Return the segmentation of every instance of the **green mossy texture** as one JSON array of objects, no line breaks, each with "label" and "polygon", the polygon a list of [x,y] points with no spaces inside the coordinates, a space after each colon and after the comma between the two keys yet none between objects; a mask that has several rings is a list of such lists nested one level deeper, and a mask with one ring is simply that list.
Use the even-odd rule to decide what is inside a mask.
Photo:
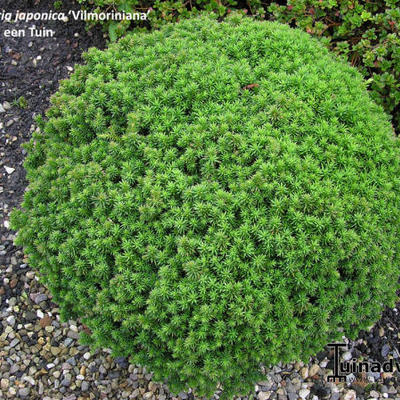
[{"label": "green mossy texture", "polygon": [[306,358],[345,333],[351,337],[377,320],[384,306],[395,304],[399,272],[400,170],[399,143],[383,110],[370,99],[360,74],[353,68],[335,59],[323,46],[302,32],[277,23],[259,22],[233,15],[221,24],[206,16],[186,20],[147,34],[129,34],[105,51],[92,49],[68,80],[63,81],[40,128],[29,144],[25,165],[30,184],[21,209],[12,214],[13,227],[19,230],[17,242],[25,247],[31,265],[39,271],[61,308],[63,318],[79,316],[93,333],[88,340],[95,346],[111,347],[115,354],[130,356],[132,362],[149,367],[159,381],[166,379],[173,392],[193,387],[197,394],[210,396],[220,382],[226,396],[248,392],[259,377],[260,366]]}]

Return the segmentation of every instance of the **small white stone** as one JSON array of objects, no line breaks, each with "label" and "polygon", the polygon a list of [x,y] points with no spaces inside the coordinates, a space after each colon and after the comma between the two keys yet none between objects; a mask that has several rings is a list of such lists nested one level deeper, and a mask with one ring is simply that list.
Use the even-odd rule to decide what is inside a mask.
[{"label": "small white stone", "polygon": [[309,376],[314,376],[318,374],[320,370],[320,368],[318,364],[314,364],[310,367],[309,372]]},{"label": "small white stone", "polygon": [[8,229],[10,228],[10,224],[8,220],[5,220],[4,222],[4,226],[7,230]]},{"label": "small white stone", "polygon": [[303,379],[307,379],[309,375],[309,370],[307,366],[306,366],[302,368],[301,367],[300,374],[302,378]]},{"label": "small white stone", "polygon": [[310,390],[308,389],[303,388],[303,390],[302,388],[299,392],[299,396],[303,399],[304,399],[310,394]]},{"label": "small white stone", "polygon": [[90,353],[91,352],[86,352],[83,356],[83,357],[85,360],[89,360],[91,356]]},{"label": "small white stone", "polygon": [[[13,328],[9,325],[7,326],[6,327],[4,331],[7,336],[9,333],[13,332]],[[15,324],[15,319],[14,322]]]},{"label": "small white stone", "polygon": [[9,380],[5,378],[2,378],[0,382],[0,386],[2,390],[7,390],[9,386]]},{"label": "small white stone", "polygon": [[37,310],[37,317],[41,319],[44,318],[44,314],[41,310]]},{"label": "small white stone", "polygon": [[12,174],[15,170],[15,168],[4,166],[5,169],[8,174]]},{"label": "small white stone", "polygon": [[27,382],[29,382],[33,387],[35,384],[35,380],[30,376],[26,376],[22,379]]},{"label": "small white stone", "polygon": [[265,392],[259,392],[258,395],[258,399],[261,400],[268,400],[270,398],[271,392],[269,391]]},{"label": "small white stone", "polygon": [[35,272],[33,271],[29,271],[26,273],[26,277],[29,279],[33,279],[35,276]]},{"label": "small white stone", "polygon": [[346,392],[343,398],[345,400],[356,400],[356,392],[354,390],[350,390]]},{"label": "small white stone", "polygon": [[348,361],[352,359],[352,355],[351,352],[348,351],[343,354],[343,359],[346,361]]}]

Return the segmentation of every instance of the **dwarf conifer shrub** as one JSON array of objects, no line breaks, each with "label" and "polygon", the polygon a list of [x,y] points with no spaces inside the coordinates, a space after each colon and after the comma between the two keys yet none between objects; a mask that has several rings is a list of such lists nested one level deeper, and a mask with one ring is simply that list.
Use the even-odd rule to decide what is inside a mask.
[{"label": "dwarf conifer shrub", "polygon": [[25,165],[30,183],[21,210],[13,213],[13,225],[33,267],[38,269],[61,308],[63,317],[80,317],[93,333],[88,340],[95,346],[111,347],[115,354],[130,356],[132,362],[150,367],[158,380],[166,379],[173,392],[192,387],[198,395],[211,395],[219,382],[227,395],[247,392],[258,379],[260,365],[304,359],[344,333],[350,337],[376,320],[383,307],[395,303],[400,260],[400,148],[384,111],[370,99],[360,73],[336,59],[307,34],[284,25],[233,16],[221,24],[208,17],[190,19],[148,34],[129,34],[105,51],[91,49],[82,65],[61,86],[31,143]]}]

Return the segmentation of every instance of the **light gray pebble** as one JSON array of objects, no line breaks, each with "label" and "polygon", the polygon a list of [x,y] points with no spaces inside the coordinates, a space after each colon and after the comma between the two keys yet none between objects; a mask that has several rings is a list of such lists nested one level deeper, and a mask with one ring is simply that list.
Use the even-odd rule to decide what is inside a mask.
[{"label": "light gray pebble", "polygon": [[20,339],[14,338],[9,345],[10,348],[12,348],[19,344],[20,341],[18,340]]},{"label": "light gray pebble", "polygon": [[310,394],[310,390],[308,389],[303,388],[303,390],[302,388],[299,392],[299,396],[303,399],[304,399]]},{"label": "light gray pebble", "polygon": [[135,389],[130,396],[131,399],[133,399],[137,398],[140,394],[140,393],[139,389]]},{"label": "light gray pebble", "polygon": [[69,338],[66,338],[64,341],[64,346],[67,347],[68,347],[73,343],[73,339]]},{"label": "light gray pebble", "polygon": [[348,361],[352,359],[352,353],[350,351],[346,351],[343,355],[343,360]]},{"label": "light gray pebble", "polygon": [[337,390],[337,392],[332,392],[331,397],[331,399],[329,400],[339,400],[340,396],[340,394]]},{"label": "light gray pebble", "polygon": [[355,381],[356,379],[355,375],[353,373],[349,373],[351,374],[346,375],[346,382],[349,384]]},{"label": "light gray pebble", "polygon": [[292,393],[296,392],[296,389],[294,385],[288,380],[286,380],[286,390],[288,393],[292,392]]},{"label": "light gray pebble", "polygon": [[110,371],[108,375],[108,378],[111,379],[117,379],[120,375],[119,371]]},{"label": "light gray pebble", "polygon": [[17,303],[17,299],[15,297],[11,297],[13,298],[10,298],[8,303],[10,307],[14,307]]},{"label": "light gray pebble", "polygon": [[65,370],[71,370],[73,368],[71,364],[67,362],[65,362],[61,365],[61,369],[64,371]]},{"label": "light gray pebble", "polygon": [[77,340],[79,339],[79,333],[74,331],[70,330],[67,335],[70,338]]},{"label": "light gray pebble", "polygon": [[258,399],[261,400],[266,400],[270,399],[271,395],[271,392],[267,391],[263,392],[259,392],[258,395]]},{"label": "light gray pebble", "polygon": [[61,381],[61,385],[66,387],[70,386],[71,382],[71,378],[72,378],[70,374],[67,374],[63,377],[65,378]]},{"label": "light gray pebble", "polygon": [[390,346],[387,343],[382,347],[381,352],[382,356],[385,357],[389,354],[390,350]]},{"label": "light gray pebble", "polygon": [[103,365],[102,364],[99,368],[99,372],[102,374],[106,374],[107,372]]},{"label": "light gray pebble", "polygon": [[282,379],[281,375],[276,374],[276,375],[273,376],[273,378],[276,383],[280,383],[282,380]]},{"label": "light gray pebble", "polygon": [[35,380],[30,376],[25,376],[23,379],[23,380],[29,382],[33,387],[35,384]]},{"label": "light gray pebble", "polygon": [[18,392],[19,397],[24,398],[28,396],[29,396],[30,392],[30,388],[28,387],[24,387],[26,388],[20,388]]},{"label": "light gray pebble", "polygon": [[39,293],[35,298],[35,300],[34,300],[36,304],[38,304],[42,302],[47,300],[48,298],[48,296],[47,295],[43,293]]},{"label": "light gray pebble", "polygon": [[71,365],[74,366],[76,366],[76,361],[74,357],[72,357],[68,359],[67,358],[66,362]]},{"label": "light gray pebble", "polygon": [[9,325],[13,327],[14,326],[16,321],[14,316],[12,315],[10,315],[6,320],[8,324]]},{"label": "light gray pebble", "polygon": [[12,375],[19,371],[19,369],[20,369],[18,364],[13,364],[10,369],[10,371],[9,371],[11,375]]},{"label": "light gray pebble", "polygon": [[374,381],[378,379],[380,379],[381,375],[380,377],[380,372],[369,372],[368,371],[367,376],[370,381],[369,377],[370,379],[370,377],[374,380],[370,380],[373,382]]}]

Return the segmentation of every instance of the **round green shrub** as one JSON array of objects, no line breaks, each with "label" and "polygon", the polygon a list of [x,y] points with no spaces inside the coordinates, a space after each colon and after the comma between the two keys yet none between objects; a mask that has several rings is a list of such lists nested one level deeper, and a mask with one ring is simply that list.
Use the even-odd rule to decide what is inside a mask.
[{"label": "round green shrub", "polygon": [[80,317],[93,333],[88,340],[95,346],[111,347],[116,355],[130,356],[132,362],[149,367],[158,380],[166,379],[173,392],[192,387],[198,395],[211,395],[220,382],[227,396],[248,391],[260,376],[260,366],[306,358],[345,333],[351,337],[377,319],[384,306],[395,304],[400,262],[400,145],[383,110],[370,99],[360,73],[336,59],[308,34],[277,23],[259,22],[234,15],[221,24],[205,16],[170,25],[148,34],[130,34],[105,51],[92,49],[69,79],[64,81],[28,147],[29,153],[25,165],[30,183],[21,210],[13,212],[13,226],[19,230],[18,240],[60,305],[63,317]]}]

